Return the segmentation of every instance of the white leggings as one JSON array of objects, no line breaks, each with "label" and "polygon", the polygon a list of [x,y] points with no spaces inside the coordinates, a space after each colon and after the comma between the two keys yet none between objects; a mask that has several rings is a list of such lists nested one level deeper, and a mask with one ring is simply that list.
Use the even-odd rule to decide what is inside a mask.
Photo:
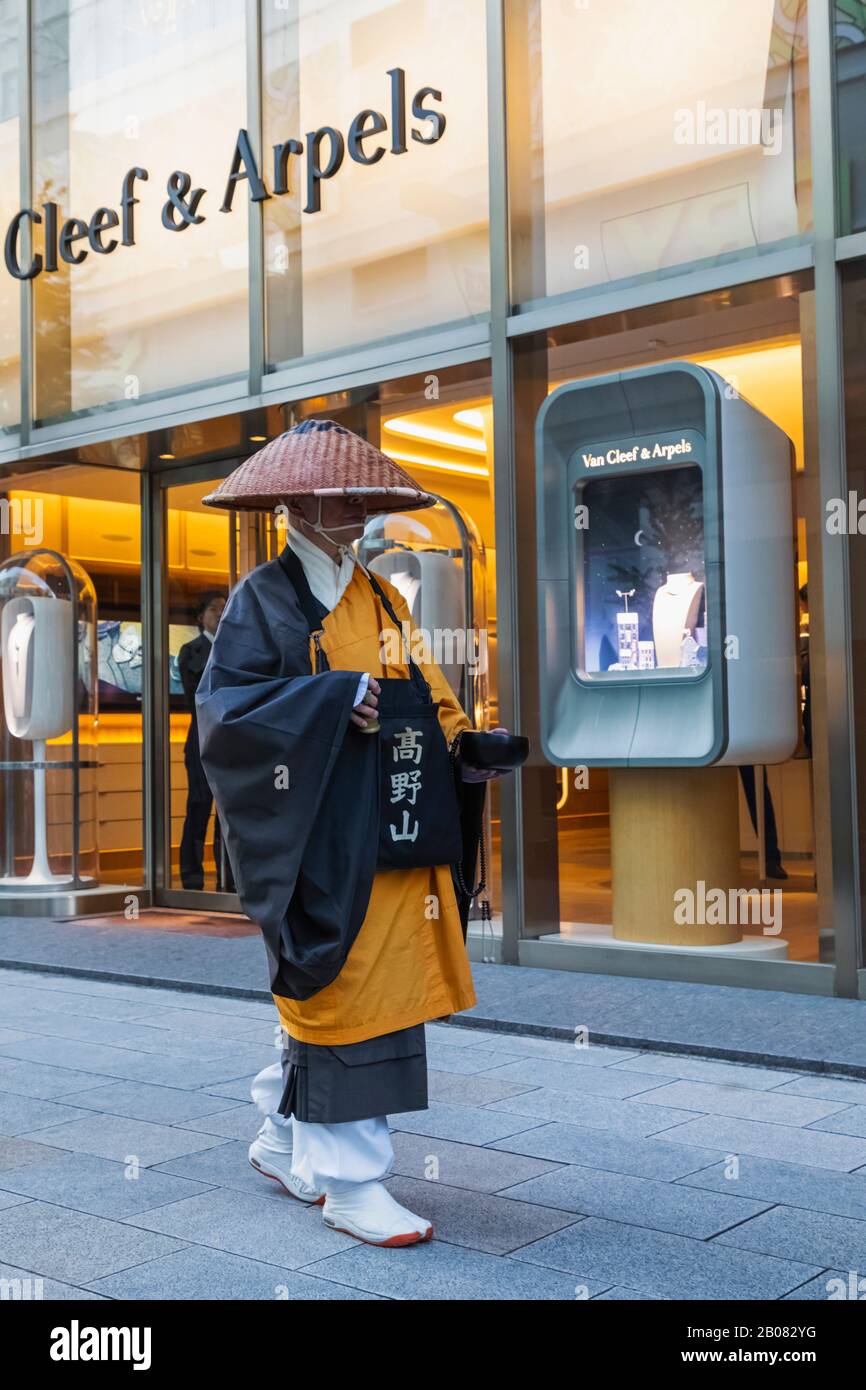
[{"label": "white leggings", "polygon": [[304,1122],[276,1113],[284,1085],[281,1062],[275,1062],[262,1070],[252,1081],[251,1096],[258,1109],[266,1118],[259,1137],[264,1144],[284,1152],[292,1151],[292,1173],[317,1191],[337,1194],[359,1183],[385,1179],[393,1168],[394,1156],[386,1116],[333,1124]]}]

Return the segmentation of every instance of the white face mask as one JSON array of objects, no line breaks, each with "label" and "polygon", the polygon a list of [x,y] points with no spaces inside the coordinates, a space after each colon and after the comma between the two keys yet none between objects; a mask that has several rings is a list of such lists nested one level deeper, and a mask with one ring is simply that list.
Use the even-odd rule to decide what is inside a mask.
[{"label": "white face mask", "polygon": [[304,518],[304,523],[317,533],[323,536],[342,552],[348,552],[350,546],[338,539],[339,533],[350,530],[354,530],[358,524],[358,520],[366,520],[366,513],[362,512],[359,518],[343,525],[326,528],[322,525],[322,508],[324,499],[318,497],[318,512],[316,522],[311,522]]}]

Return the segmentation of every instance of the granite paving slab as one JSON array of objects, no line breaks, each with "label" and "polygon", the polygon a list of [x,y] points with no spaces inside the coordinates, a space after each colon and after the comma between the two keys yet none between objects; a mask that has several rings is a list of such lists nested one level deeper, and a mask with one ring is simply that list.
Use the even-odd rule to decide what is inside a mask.
[{"label": "granite paving slab", "polygon": [[101,1276],[121,1270],[181,1248],[181,1242],[163,1235],[130,1227],[118,1222],[38,1201],[29,1201],[0,1213],[0,1248],[6,1261],[13,1265],[71,1284],[85,1284]]},{"label": "granite paving slab", "polygon": [[520,1083],[504,1082],[495,1079],[495,1073],[466,1075],[440,1071],[430,1066],[428,1070],[428,1099],[437,1103],[485,1106],[494,1101],[521,1094],[534,1088]]},{"label": "granite paving slab", "polygon": [[844,1105],[837,1101],[828,1101],[775,1092],[737,1087],[727,1084],[721,1085],[705,1081],[675,1080],[641,1096],[643,1104],[659,1104],[702,1113],[757,1120],[764,1122],[798,1126],[810,1125],[842,1110]]},{"label": "granite paving slab", "polygon": [[61,1093],[65,1102],[86,1110],[112,1114],[162,1124],[184,1123],[225,1110],[227,1102],[224,1098],[201,1091],[183,1090],[179,1088],[153,1085],[142,1082],[111,1082],[100,1086],[89,1086],[86,1090]]},{"label": "granite paving slab", "polygon": [[866,1105],[855,1105],[839,1110],[825,1118],[810,1124],[810,1129],[866,1138]]},{"label": "granite paving slab", "polygon": [[[568,1166],[505,1189],[500,1195],[557,1209],[606,1219],[644,1228],[707,1239],[767,1209],[767,1205],[741,1196],[713,1191],[711,1200],[682,1200],[682,1193],[688,1192],[693,1196],[698,1189],[681,1187],[672,1183],[608,1172],[598,1172],[586,1167]],[[704,1199],[710,1197],[710,1190],[703,1190]]]},{"label": "granite paving slab", "polygon": [[[395,1299],[418,1299],[438,1301],[575,1301],[579,1284],[567,1273],[527,1266],[512,1256],[498,1257],[435,1241],[414,1247],[408,1260],[405,1251],[372,1247],[353,1243],[353,1248],[304,1267],[303,1271]],[[605,1291],[605,1282],[599,1279],[588,1282],[588,1296]]]},{"label": "granite paving slab", "polygon": [[138,1227],[189,1243],[203,1245],[289,1269],[295,1269],[325,1255],[355,1243],[352,1238],[324,1227],[320,1207],[309,1208],[286,1195],[261,1197],[221,1189],[184,1199],[126,1220]]},{"label": "granite paving slab", "polygon": [[0,1091],[38,1099],[53,1099],[75,1092],[79,1094],[85,1089],[94,1088],[105,1084],[105,1078],[97,1073],[70,1070],[61,1066],[10,1059],[0,1056]]},{"label": "granite paving slab", "polygon": [[85,1112],[75,1106],[55,1103],[38,1098],[32,1099],[19,1095],[0,1092],[0,1134],[11,1137],[34,1131],[51,1128],[71,1119],[80,1118]]},{"label": "granite paving slab", "polygon": [[719,1151],[664,1143],[652,1138],[634,1138],[612,1132],[582,1128],[571,1124],[553,1122],[492,1143],[490,1148],[551,1159],[559,1163],[576,1165],[670,1182],[688,1174],[707,1169],[724,1156]]},{"label": "granite paving slab", "polygon": [[408,1177],[438,1181],[445,1185],[481,1193],[494,1193],[523,1180],[558,1168],[558,1163],[513,1153],[500,1152],[496,1149],[403,1132],[393,1132],[392,1141],[395,1156],[394,1173]]},{"label": "granite paving slab", "polygon": [[28,1163],[24,1166],[0,1172],[0,1201],[5,1194],[20,1194],[24,1197],[112,1219],[136,1214],[208,1190],[206,1185],[189,1179],[172,1176],[146,1168],[132,1169],[128,1165],[82,1153],[63,1153],[59,1160]]},{"label": "granite paving slab", "polygon": [[821,1301],[860,1300],[866,1292],[866,1280],[861,1286],[857,1278],[852,1279],[850,1274],[842,1271],[827,1270],[814,1279],[809,1281],[785,1296],[783,1301],[801,1300],[806,1301]]},{"label": "granite paving slab", "polygon": [[49,1160],[59,1161],[68,1156],[63,1150],[41,1143],[17,1138],[0,1137],[0,1179],[4,1172],[16,1169],[31,1163],[36,1163]]},{"label": "granite paving slab", "polygon": [[193,1246],[92,1282],[91,1288],[114,1299],[131,1300],[259,1300],[278,1301],[355,1300],[378,1301],[377,1295],[330,1282],[323,1278],[297,1272],[261,1261],[198,1246]]},{"label": "granite paving slab", "polygon": [[734,1169],[727,1159],[678,1178],[683,1185],[705,1188],[723,1192],[733,1192],[765,1202],[866,1220],[866,1172],[841,1172],[744,1154],[739,1157]]},{"label": "granite paving slab", "polygon": [[111,1159],[119,1163],[135,1163],[144,1167],[203,1149],[214,1147],[224,1141],[214,1136],[198,1135],[189,1130],[141,1121],[122,1116],[90,1113],[84,1118],[37,1131],[35,1135],[24,1133],[23,1138],[36,1138],[52,1146]]},{"label": "granite paving slab", "polygon": [[578,1065],[570,1061],[564,1062],[545,1057],[532,1057],[509,1062],[497,1066],[495,1074],[496,1079],[565,1092],[570,1095],[581,1094],[604,1096],[620,1099],[669,1088],[670,1084],[666,1078],[632,1071],[628,1072],[602,1066]]},{"label": "granite paving slab", "polygon": [[866,1274],[866,1221],[826,1213],[776,1206],[731,1230],[716,1236],[714,1243],[812,1263]]},{"label": "granite paving slab", "polygon": [[423,1216],[433,1224],[436,1238],[448,1243],[494,1254],[507,1254],[554,1231],[573,1224],[577,1218],[571,1211],[511,1200],[507,1196],[479,1193],[441,1183],[400,1176],[389,1179],[386,1184],[396,1200],[409,1209]]},{"label": "granite paving slab", "polygon": [[779,1087],[780,1094],[793,1094],[818,1098],[850,1105],[859,1104],[866,1104],[866,1081],[807,1075],[790,1080]]},{"label": "granite paving slab", "polygon": [[[676,1054],[650,1053],[634,1053],[628,1059],[617,1064],[619,1070],[634,1070],[688,1080],[708,1082],[720,1085],[729,1085],[744,1089],[768,1090],[781,1089],[799,1080],[796,1073],[775,1069]],[[801,1094],[817,1095],[820,1099],[821,1092],[805,1091]],[[822,1085],[821,1079],[816,1077],[813,1084]]]},{"label": "granite paving slab", "polygon": [[189,1179],[209,1185],[262,1196],[268,1196],[291,1202],[292,1198],[286,1197],[276,1183],[266,1178],[249,1164],[248,1151],[249,1143],[229,1140],[223,1142],[217,1147],[199,1151],[154,1166],[153,1171],[166,1173]]},{"label": "granite paving slab", "polygon": [[820,1267],[722,1246],[719,1241],[707,1242],[683,1236],[631,1227],[598,1218],[590,1218],[514,1253],[510,1258],[572,1273],[575,1278],[592,1278],[613,1284],[625,1284],[636,1291],[678,1300],[778,1299],[821,1272]]},{"label": "granite paving slab", "polygon": [[0,1301],[40,1302],[45,1301],[105,1301],[105,1296],[82,1286],[75,1286],[36,1274],[31,1271],[0,1263]]},{"label": "granite paving slab", "polygon": [[[845,1135],[828,1134],[811,1129],[717,1116],[703,1116],[667,1129],[658,1136],[666,1142],[681,1143],[724,1150],[728,1153],[746,1154],[841,1171],[851,1171],[866,1164],[866,1140]],[[508,1104],[519,1103],[519,1099]]]},{"label": "granite paving slab", "polygon": [[474,1144],[485,1144],[532,1127],[533,1120],[520,1114],[496,1113],[494,1109],[476,1109],[432,1103],[427,1110],[403,1113],[389,1117],[389,1123],[393,1129]]},{"label": "granite paving slab", "polygon": [[[648,1106],[635,1099],[621,1100],[587,1094],[570,1094],[541,1087],[507,1099],[491,1103],[486,1109],[492,1112],[505,1112],[538,1122],[552,1120],[562,1121],[586,1128],[601,1129],[634,1137],[647,1137],[693,1119],[693,1113],[660,1106]],[[702,1147],[719,1147],[711,1144]]]},{"label": "granite paving slab", "polygon": [[248,1143],[254,1139],[262,1124],[263,1116],[253,1103],[248,1103],[229,1107],[196,1119],[191,1119],[183,1122],[183,1128],[192,1132],[224,1137],[230,1139],[246,1139]]}]

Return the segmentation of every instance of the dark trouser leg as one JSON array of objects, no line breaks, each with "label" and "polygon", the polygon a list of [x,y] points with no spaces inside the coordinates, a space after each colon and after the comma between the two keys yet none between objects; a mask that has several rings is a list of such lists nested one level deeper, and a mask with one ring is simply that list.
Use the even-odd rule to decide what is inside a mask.
[{"label": "dark trouser leg", "polygon": [[212,795],[204,774],[200,759],[194,755],[188,754],[185,760],[188,784],[186,811],[180,849],[180,874],[183,888],[198,890],[204,889],[204,869],[203,865],[205,840],[212,807]]},{"label": "dark trouser leg", "polygon": [[[764,778],[764,820],[766,863],[771,867],[781,867],[781,855],[778,842],[778,835],[773,803],[766,772]],[[740,775],[753,829],[757,833],[756,780],[755,768],[751,765],[739,767]]]},{"label": "dark trouser leg", "polygon": [[213,850],[216,869],[216,891],[234,893],[236,889],[231,866],[228,855],[224,853],[224,846],[219,816],[217,813],[214,817],[214,833]]}]

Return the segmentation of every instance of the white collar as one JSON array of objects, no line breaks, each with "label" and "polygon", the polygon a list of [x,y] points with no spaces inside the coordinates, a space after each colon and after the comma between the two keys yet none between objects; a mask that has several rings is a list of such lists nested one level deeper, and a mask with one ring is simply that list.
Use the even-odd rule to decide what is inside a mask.
[{"label": "white collar", "polygon": [[354,552],[348,547],[342,548],[336,560],[331,558],[313,541],[289,522],[287,529],[287,543],[302,564],[310,588],[314,596],[330,611],[336,607],[351,579],[356,562]]},{"label": "white collar", "polygon": [[215,634],[211,633],[208,629],[202,627],[202,632],[204,636],[208,639],[211,644],[215,641]]}]

